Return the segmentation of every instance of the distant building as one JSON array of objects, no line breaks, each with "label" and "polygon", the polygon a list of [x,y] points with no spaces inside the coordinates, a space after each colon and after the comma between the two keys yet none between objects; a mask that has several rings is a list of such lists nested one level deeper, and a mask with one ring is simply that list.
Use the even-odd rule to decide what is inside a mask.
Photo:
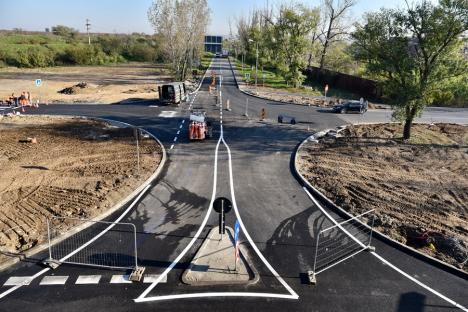
[{"label": "distant building", "polygon": [[209,35],[205,36],[205,52],[218,53],[222,53],[222,47],[223,37],[221,36],[207,36]]}]

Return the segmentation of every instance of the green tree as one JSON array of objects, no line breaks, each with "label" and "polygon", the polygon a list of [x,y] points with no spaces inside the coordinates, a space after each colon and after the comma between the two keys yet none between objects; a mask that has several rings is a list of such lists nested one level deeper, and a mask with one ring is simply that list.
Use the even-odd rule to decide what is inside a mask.
[{"label": "green tree", "polygon": [[443,83],[451,78],[460,76],[468,70],[467,59],[459,57],[463,36],[468,27],[468,2],[464,0],[441,0],[438,5],[434,5],[427,1],[420,2],[404,10],[387,10],[383,9],[379,12],[367,14],[363,25],[357,24],[354,34],[353,52],[356,59],[366,62],[368,73],[380,79],[385,93],[394,108],[393,118],[404,122],[404,128],[403,139],[408,140],[411,134],[411,128],[414,118],[420,115],[425,106],[432,103],[442,91]]},{"label": "green tree", "polygon": [[281,7],[278,19],[274,25],[274,37],[273,44],[276,48],[272,49],[276,54],[276,64],[277,68],[281,73],[287,82],[297,87],[301,85],[305,78],[302,72],[306,64],[304,56],[307,50],[309,42],[308,37],[311,31],[317,27],[319,18],[318,11],[299,4],[294,7],[285,6]]}]

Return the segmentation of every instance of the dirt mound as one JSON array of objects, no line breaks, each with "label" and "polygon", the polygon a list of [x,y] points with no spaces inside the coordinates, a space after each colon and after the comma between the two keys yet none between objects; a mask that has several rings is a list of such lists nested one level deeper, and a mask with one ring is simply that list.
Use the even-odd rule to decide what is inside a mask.
[{"label": "dirt mound", "polygon": [[98,86],[91,84],[89,84],[85,82],[81,82],[73,86],[69,87],[63,89],[58,91],[58,93],[63,94],[73,95],[76,94],[84,93],[83,91],[86,89],[90,89],[90,88],[94,89]]},{"label": "dirt mound", "polygon": [[302,174],[315,186],[322,190],[326,196],[345,209],[354,214],[361,213],[372,209],[376,210],[376,229],[403,243],[408,244],[440,259],[467,270],[468,248],[468,127],[449,124],[415,125],[412,130],[412,137],[409,143],[403,143],[401,139],[402,128],[400,124],[351,126],[341,133],[344,137],[306,145],[300,152],[297,166]]},{"label": "dirt mound", "polygon": [[[46,219],[54,216],[92,218],[100,214],[124,198],[154,172],[161,159],[161,147],[151,139],[144,139],[140,142],[141,154],[141,175],[138,176],[135,157],[136,152],[133,131],[129,129],[116,128],[103,123],[78,119],[33,117],[29,118],[13,117],[0,120],[0,166],[2,170],[2,179],[0,179],[0,200],[2,204],[2,212],[0,216],[0,250],[11,252],[24,251],[45,240],[47,234]],[[38,139],[36,144],[19,142],[30,137]],[[72,226],[66,220],[60,227],[66,229]]]}]

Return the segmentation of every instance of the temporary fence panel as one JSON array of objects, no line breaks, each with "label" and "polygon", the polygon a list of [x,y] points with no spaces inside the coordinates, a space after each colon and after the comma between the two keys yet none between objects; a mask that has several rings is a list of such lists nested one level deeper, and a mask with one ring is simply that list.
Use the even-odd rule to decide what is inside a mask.
[{"label": "temporary fence panel", "polygon": [[[54,261],[60,263],[65,263],[109,268],[116,269],[136,269],[138,266],[137,259],[136,228],[134,224],[130,223],[119,223],[72,218],[60,217],[54,217],[48,221],[49,261]],[[61,239],[66,232],[64,229],[64,224],[68,229],[71,226],[83,229],[62,240]]]},{"label": "temporary fence panel", "polygon": [[337,224],[321,230],[318,234],[316,240],[314,261],[312,274],[314,276],[334,266],[359,253],[370,248],[372,236],[374,219],[374,209]]}]

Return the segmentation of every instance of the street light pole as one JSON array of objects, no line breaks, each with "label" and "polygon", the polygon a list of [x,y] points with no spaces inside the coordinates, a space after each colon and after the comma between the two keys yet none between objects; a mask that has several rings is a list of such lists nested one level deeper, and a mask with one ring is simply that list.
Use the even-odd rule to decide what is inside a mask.
[{"label": "street light pole", "polygon": [[256,92],[258,95],[257,81],[258,83],[258,59],[259,55],[258,48],[258,40],[256,43],[256,71],[255,84]]}]

